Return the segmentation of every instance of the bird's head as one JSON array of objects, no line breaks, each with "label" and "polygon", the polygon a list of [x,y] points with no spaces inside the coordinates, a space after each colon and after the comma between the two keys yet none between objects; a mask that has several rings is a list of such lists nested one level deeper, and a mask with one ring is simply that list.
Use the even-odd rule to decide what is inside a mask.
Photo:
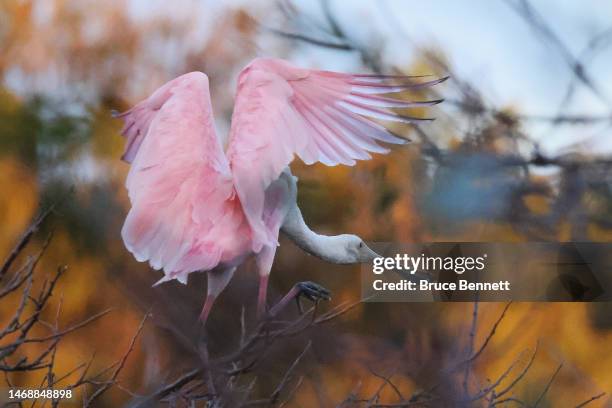
[{"label": "bird's head", "polygon": [[368,263],[381,256],[367,246],[361,238],[355,235],[349,234],[344,234],[339,236],[342,240],[344,245],[346,261],[347,264],[360,263]]}]

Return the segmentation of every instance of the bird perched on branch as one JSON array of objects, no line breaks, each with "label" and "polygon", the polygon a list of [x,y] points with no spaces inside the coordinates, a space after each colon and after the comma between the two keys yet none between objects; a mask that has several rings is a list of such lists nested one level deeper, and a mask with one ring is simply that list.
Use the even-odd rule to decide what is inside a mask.
[{"label": "bird perched on branch", "polygon": [[[329,166],[353,164],[370,158],[369,152],[386,153],[390,150],[378,143],[402,144],[407,141],[370,119],[408,123],[432,120],[402,115],[388,109],[430,106],[442,101],[405,101],[378,95],[433,86],[447,78],[428,80],[420,77],[369,75],[355,75],[298,68],[281,59],[261,58],[252,61],[240,72],[231,128],[227,139],[215,133],[207,76],[200,72],[188,73],[170,81],[128,111],[114,115],[126,121],[121,134],[127,138],[123,160],[131,164],[126,184],[132,206],[122,229],[123,242],[138,261],[148,261],[153,268],[165,272],[159,283],[175,279],[185,284],[191,272],[206,272],[208,276],[207,296],[200,317],[205,323],[215,299],[226,286],[237,268],[249,256],[255,257],[260,280],[258,299],[258,314],[265,313],[268,278],[278,245],[279,230],[284,233],[305,251],[329,262],[343,264],[368,262],[377,256],[358,236],[346,234],[330,236],[316,234],[305,223],[296,201],[297,184],[288,167],[296,155],[307,164],[321,162]],[[302,293],[311,298],[329,296],[328,292],[312,283],[300,283],[283,299],[287,302]]]}]

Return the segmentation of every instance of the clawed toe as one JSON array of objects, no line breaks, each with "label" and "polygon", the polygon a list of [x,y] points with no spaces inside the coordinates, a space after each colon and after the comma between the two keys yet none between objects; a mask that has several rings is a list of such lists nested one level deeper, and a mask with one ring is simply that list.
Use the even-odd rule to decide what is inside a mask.
[{"label": "clawed toe", "polygon": [[318,302],[320,300],[331,300],[331,294],[329,290],[322,286],[316,283],[309,281],[306,281],[295,284],[299,291],[298,297],[303,296],[309,300],[314,302]]},{"label": "clawed toe", "polygon": [[319,284],[309,281],[295,283],[293,287],[275,306],[271,308],[268,314],[268,317],[273,317],[292,301],[295,299],[300,313],[304,313],[301,306],[300,299],[303,297],[317,304],[321,300],[331,300],[331,292]]}]

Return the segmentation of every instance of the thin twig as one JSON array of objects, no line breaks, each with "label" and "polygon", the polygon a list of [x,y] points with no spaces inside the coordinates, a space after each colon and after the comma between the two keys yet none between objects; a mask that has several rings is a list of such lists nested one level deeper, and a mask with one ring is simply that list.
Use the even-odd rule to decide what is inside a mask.
[{"label": "thin twig", "polygon": [[557,375],[561,369],[563,365],[563,363],[561,363],[557,368],[546,385],[542,392],[538,398],[535,402],[533,406],[535,408],[537,408],[540,403],[543,399],[546,394],[554,381]]},{"label": "thin twig", "polygon": [[119,361],[113,373],[108,381],[107,381],[100,387],[89,397],[83,407],[88,407],[99,397],[110,388],[110,386],[117,382],[116,381],[119,374],[123,368],[126,362],[128,357],[134,348],[137,339],[143,328],[149,313],[147,312],[142,319],[138,327],[136,332],[133,336],[129,344],[128,348],[122,357]]},{"label": "thin twig", "polygon": [[598,394],[579,404],[574,408],[581,408],[601,398],[607,394],[605,392],[601,392],[603,393]]},{"label": "thin twig", "polygon": [[285,374],[275,389],[270,396],[270,402],[273,404],[277,402],[280,394],[291,377],[291,375],[301,360],[310,348],[312,343],[309,341],[303,351],[298,356],[291,365],[285,373]]}]

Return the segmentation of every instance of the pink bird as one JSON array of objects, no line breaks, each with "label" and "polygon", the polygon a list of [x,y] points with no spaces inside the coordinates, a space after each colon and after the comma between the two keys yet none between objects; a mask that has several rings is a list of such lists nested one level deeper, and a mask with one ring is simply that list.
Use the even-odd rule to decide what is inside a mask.
[{"label": "pink bird", "polygon": [[[147,261],[156,270],[163,270],[164,276],[157,284],[175,279],[185,285],[190,272],[206,271],[208,276],[207,296],[200,317],[205,322],[215,300],[231,279],[236,269],[249,256],[255,257],[259,278],[258,315],[265,314],[268,279],[278,244],[280,230],[306,251],[329,262],[344,264],[367,262],[378,256],[356,235],[323,236],[315,233],[305,223],[296,202],[297,181],[288,168],[296,155],[307,164],[321,162],[329,166],[350,165],[370,158],[369,152],[386,153],[390,150],[378,143],[402,144],[406,141],[367,117],[381,120],[408,123],[430,120],[402,115],[388,109],[430,106],[442,100],[410,102],[378,95],[428,87],[443,82],[444,78],[415,83],[415,77],[371,75],[356,75],[298,68],[281,59],[260,58],[252,61],[240,72],[231,127],[227,140],[218,136],[215,131],[207,76],[200,72],[188,73],[168,82],[130,110],[117,115],[126,121],[122,133],[127,139],[123,160],[131,164],[126,184],[132,206],[121,231],[125,245],[138,261]],[[284,299],[284,303],[301,294],[309,298],[326,297],[330,294],[315,283],[299,283]]]}]

